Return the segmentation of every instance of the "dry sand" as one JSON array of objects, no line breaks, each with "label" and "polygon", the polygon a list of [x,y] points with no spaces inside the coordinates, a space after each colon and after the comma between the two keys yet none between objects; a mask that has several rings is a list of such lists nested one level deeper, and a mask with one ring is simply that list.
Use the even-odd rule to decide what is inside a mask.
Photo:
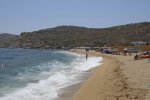
[{"label": "dry sand", "polygon": [[[97,67],[91,70],[92,73],[88,79],[83,83],[75,85],[65,89],[61,95],[59,100],[106,100],[150,100],[150,86],[147,86],[147,84],[150,84],[150,61],[146,60],[133,60],[133,56],[112,55],[109,55],[101,54],[97,52],[90,52],[89,55],[92,56],[102,56],[103,58],[103,65]],[[77,51],[77,53],[81,54],[85,54],[85,52],[83,51]]]},{"label": "dry sand", "polygon": [[133,60],[133,56],[112,55],[101,55],[98,53],[94,53],[94,55],[101,56],[103,57],[104,61],[103,65],[97,68],[90,77],[81,87],[75,95],[74,94],[73,100],[150,100],[150,95],[149,90],[150,92],[150,86],[147,86],[145,85],[150,83],[150,64],[148,60],[139,60],[135,61]]}]

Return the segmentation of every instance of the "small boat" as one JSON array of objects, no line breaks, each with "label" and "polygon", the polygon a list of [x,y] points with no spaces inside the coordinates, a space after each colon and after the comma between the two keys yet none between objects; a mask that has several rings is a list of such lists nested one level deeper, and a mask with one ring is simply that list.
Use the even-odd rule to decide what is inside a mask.
[{"label": "small boat", "polygon": [[150,58],[150,55],[143,55],[142,58]]}]

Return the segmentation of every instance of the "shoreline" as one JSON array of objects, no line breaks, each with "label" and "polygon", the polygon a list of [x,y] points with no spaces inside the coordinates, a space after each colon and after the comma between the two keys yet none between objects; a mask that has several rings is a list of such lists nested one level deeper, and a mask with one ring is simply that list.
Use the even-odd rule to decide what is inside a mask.
[{"label": "shoreline", "polygon": [[[73,84],[69,86],[62,88],[58,90],[58,97],[52,100],[73,100],[74,95],[81,87],[89,78],[93,73],[98,66],[99,68],[102,64],[99,65],[94,67],[86,71],[82,72],[82,76],[81,74],[79,78],[78,76],[79,79],[77,79],[81,81],[78,83]],[[81,55],[85,55],[85,51],[81,50],[73,51],[75,50],[71,51],[71,52]],[[87,56],[92,57],[102,57],[100,56],[96,56],[98,55],[92,54],[91,53]]]},{"label": "shoreline", "polygon": [[[132,56],[113,55],[109,55],[101,54],[98,52],[89,52],[89,56],[103,57],[103,64],[94,68],[93,68],[89,71],[91,74],[85,78],[84,82],[81,83],[73,86],[71,86],[64,88],[60,98],[56,100],[150,100],[150,86],[146,86],[146,84],[150,84],[150,66],[149,68],[150,63],[146,60],[142,60],[134,61]],[[82,54],[85,54],[85,51],[78,51],[74,53]],[[145,65],[144,66],[144,67],[141,66]]]},{"label": "shoreline", "polygon": [[[94,55],[98,56],[102,56],[103,58],[103,64],[100,66],[96,67],[96,68],[93,73],[89,78],[81,87],[76,93],[73,98],[73,100],[119,100],[119,96],[118,92],[119,90],[112,85],[118,81],[120,81],[119,74],[119,68],[121,65],[121,63],[116,59],[110,56],[104,55],[97,52],[94,52]],[[124,79],[121,79],[121,81],[124,81]],[[116,92],[118,93],[115,93]]]}]

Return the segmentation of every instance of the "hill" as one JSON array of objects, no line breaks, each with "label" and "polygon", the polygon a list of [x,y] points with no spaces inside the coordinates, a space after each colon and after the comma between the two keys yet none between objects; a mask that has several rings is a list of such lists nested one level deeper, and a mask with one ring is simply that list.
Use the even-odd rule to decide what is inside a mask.
[{"label": "hill", "polygon": [[105,44],[112,45],[123,45],[128,44],[132,41],[141,41],[150,42],[150,22],[144,22],[140,23],[137,23],[124,25],[116,26],[108,28],[89,28],[73,26],[60,26],[52,28],[44,29],[38,31],[30,32],[22,32],[18,39],[15,40],[13,45],[14,47],[29,48],[64,48],[82,46],[100,46]]},{"label": "hill", "polygon": [[15,39],[19,36],[15,35],[14,35],[6,33],[1,33],[0,36],[0,46],[1,48],[6,47],[10,47],[10,45],[14,44],[11,42],[15,40],[13,39]]}]

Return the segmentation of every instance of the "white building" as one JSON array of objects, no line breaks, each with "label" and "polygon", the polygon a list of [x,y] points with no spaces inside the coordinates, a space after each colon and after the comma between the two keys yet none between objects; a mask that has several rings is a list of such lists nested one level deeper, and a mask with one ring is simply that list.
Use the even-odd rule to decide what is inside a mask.
[{"label": "white building", "polygon": [[136,42],[131,42],[132,45],[138,46],[142,45],[146,45],[146,42],[138,41],[134,41]]}]

